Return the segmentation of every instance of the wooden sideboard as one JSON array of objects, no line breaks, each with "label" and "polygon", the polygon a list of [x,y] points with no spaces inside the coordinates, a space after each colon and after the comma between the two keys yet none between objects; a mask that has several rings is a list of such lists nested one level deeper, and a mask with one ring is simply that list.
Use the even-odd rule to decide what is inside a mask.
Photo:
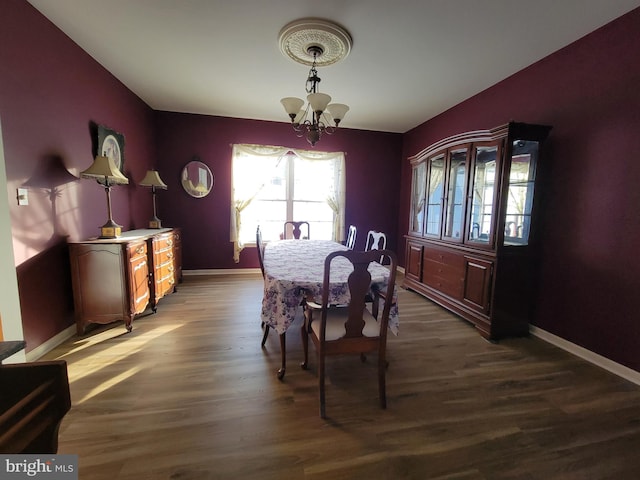
[{"label": "wooden sideboard", "polygon": [[172,228],[131,230],[123,233],[121,237],[113,239],[94,239],[69,243],[76,326],[78,335],[82,335],[89,323],[107,324],[117,320],[124,320],[127,330],[131,332],[134,316],[143,312],[150,306],[155,313],[159,299],[175,291],[177,283],[182,279],[181,233],[179,229]]}]

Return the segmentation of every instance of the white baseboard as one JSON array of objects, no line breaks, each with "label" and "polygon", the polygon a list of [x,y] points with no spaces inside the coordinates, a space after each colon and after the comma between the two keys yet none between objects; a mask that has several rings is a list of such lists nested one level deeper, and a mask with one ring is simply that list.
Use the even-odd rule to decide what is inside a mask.
[{"label": "white baseboard", "polygon": [[209,275],[217,275],[240,274],[260,274],[261,272],[259,268],[242,268],[238,269],[211,269],[189,270],[183,270],[183,275],[186,276]]},{"label": "white baseboard", "polygon": [[640,372],[631,369],[611,360],[557,336],[535,326],[530,326],[530,333],[535,336],[566,351],[627,380],[635,384],[640,385]]},{"label": "white baseboard", "polygon": [[29,362],[36,361],[62,343],[76,334],[76,326],[72,325],[67,328],[48,340],[26,354],[26,361]]}]

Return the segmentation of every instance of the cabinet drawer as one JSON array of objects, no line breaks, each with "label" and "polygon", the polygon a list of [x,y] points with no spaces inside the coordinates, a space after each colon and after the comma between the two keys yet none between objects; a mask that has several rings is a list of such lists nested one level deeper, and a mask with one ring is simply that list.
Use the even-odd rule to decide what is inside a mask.
[{"label": "cabinet drawer", "polygon": [[463,288],[464,284],[463,279],[458,276],[452,276],[446,277],[437,275],[433,273],[426,273],[423,278],[423,282],[427,285],[453,298],[460,300],[463,298]]},{"label": "cabinet drawer", "polygon": [[157,253],[156,253],[154,262],[158,265],[174,264],[173,263],[174,254],[173,250],[168,250],[170,251],[164,251]]},{"label": "cabinet drawer", "polygon": [[464,277],[464,270],[461,265],[453,264],[446,264],[427,259],[424,261],[422,274],[424,279],[430,276],[436,276],[452,280],[456,279],[460,279]]},{"label": "cabinet drawer", "polygon": [[153,245],[154,253],[166,250],[172,250],[174,243],[173,235],[161,235],[163,236],[153,237]]},{"label": "cabinet drawer", "polygon": [[165,279],[169,279],[173,280],[175,276],[174,270],[174,266],[172,262],[169,262],[162,265],[156,266],[155,273],[155,277],[157,282],[164,281]]},{"label": "cabinet drawer", "polygon": [[425,247],[423,256],[425,260],[431,260],[431,261],[447,265],[455,266],[462,270],[464,267],[464,259],[462,254],[455,252],[441,249],[431,248]]},{"label": "cabinet drawer", "polygon": [[138,260],[140,258],[146,258],[147,252],[146,243],[143,241],[139,242],[132,242],[127,245],[127,249],[129,257],[132,261]]}]

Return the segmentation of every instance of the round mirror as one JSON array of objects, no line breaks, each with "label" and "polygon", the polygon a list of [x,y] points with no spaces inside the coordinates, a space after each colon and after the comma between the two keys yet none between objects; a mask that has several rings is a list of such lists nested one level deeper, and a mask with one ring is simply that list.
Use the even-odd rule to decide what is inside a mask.
[{"label": "round mirror", "polygon": [[190,196],[197,198],[202,198],[209,194],[214,185],[214,178],[211,171],[207,165],[196,159],[192,160],[183,168],[181,182],[184,189]]}]

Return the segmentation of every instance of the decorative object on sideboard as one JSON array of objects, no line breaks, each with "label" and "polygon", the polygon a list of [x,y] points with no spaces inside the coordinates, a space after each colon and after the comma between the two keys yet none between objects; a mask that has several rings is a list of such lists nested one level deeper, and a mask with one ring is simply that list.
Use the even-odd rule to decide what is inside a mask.
[{"label": "decorative object on sideboard", "polygon": [[80,173],[81,177],[94,179],[105,188],[107,200],[108,221],[101,227],[101,231],[100,238],[116,238],[120,236],[122,232],[122,226],[113,221],[112,214],[110,191],[112,186],[118,184],[129,184],[128,178],[124,176],[116,166],[111,158],[104,156],[97,156],[91,166]]},{"label": "decorative object on sideboard", "polygon": [[96,156],[105,156],[113,160],[114,165],[120,172],[124,172],[124,135],[102,125],[97,125],[98,141]]},{"label": "decorative object on sideboard", "polygon": [[324,20],[312,18],[305,18],[287,24],[281,31],[279,35],[279,44],[281,52],[286,56],[301,64],[311,66],[306,83],[307,101],[307,106],[303,108],[305,101],[296,97],[287,97],[280,100],[290,118],[294,130],[298,137],[305,136],[308,142],[314,147],[324,133],[333,134],[349,109],[348,105],[335,103],[330,104],[331,96],[319,92],[320,79],[316,67],[329,65],[339,62],[349,54],[352,44],[351,36],[345,29],[333,23]]},{"label": "decorative object on sideboard", "polygon": [[162,181],[157,170],[151,169],[153,170],[148,170],[144,178],[138,185],[146,187],[151,187],[152,196],[153,202],[153,216],[149,222],[149,228],[154,229],[161,228],[161,220],[157,217],[156,196],[156,189],[168,189],[167,185]]},{"label": "decorative object on sideboard", "polygon": [[193,160],[188,163],[185,166],[182,171],[181,183],[185,191],[191,196],[195,198],[201,198],[207,196],[213,188],[215,182],[213,174],[207,165],[200,161],[198,157],[193,157]]}]

